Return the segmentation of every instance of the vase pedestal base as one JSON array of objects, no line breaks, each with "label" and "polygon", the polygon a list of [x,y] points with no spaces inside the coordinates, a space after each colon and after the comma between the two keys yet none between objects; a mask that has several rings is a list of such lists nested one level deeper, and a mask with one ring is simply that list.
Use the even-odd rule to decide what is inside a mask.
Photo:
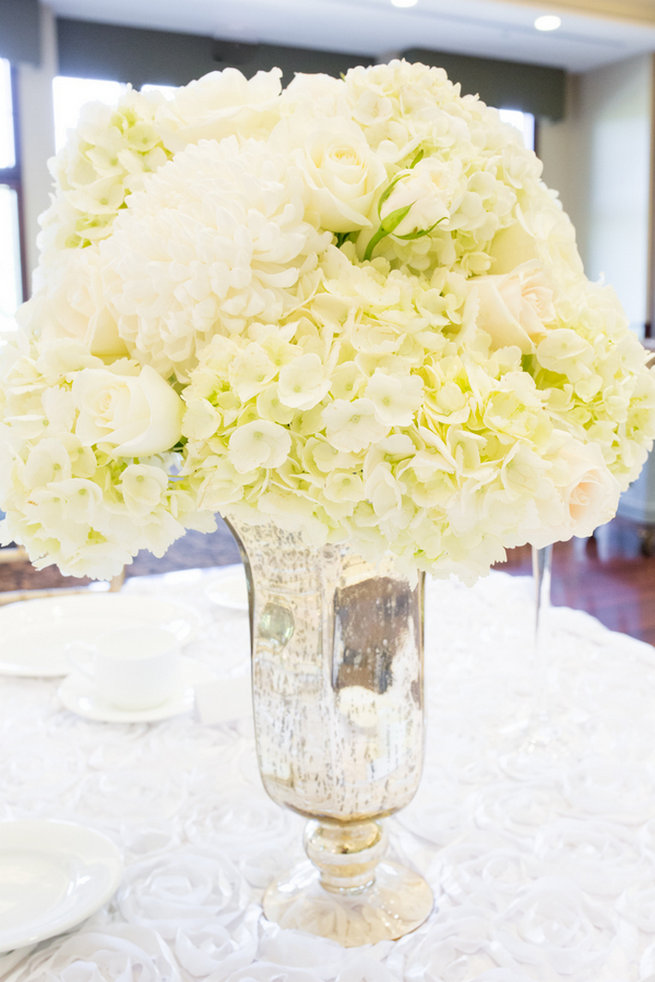
[{"label": "vase pedestal base", "polygon": [[353,947],[385,940],[395,940],[418,928],[428,917],[434,906],[433,894],[427,882],[416,872],[390,861],[382,861],[376,866],[374,882],[358,891],[328,891],[321,885],[319,871],[308,861],[301,864],[287,875],[271,884],[265,892],[263,906],[266,917],[282,927],[301,930],[337,941],[345,947]]}]

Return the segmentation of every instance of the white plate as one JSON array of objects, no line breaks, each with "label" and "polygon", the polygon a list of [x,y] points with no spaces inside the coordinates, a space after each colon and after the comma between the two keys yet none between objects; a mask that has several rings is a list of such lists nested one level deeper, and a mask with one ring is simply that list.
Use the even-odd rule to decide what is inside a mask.
[{"label": "white plate", "polygon": [[205,665],[193,659],[181,657],[182,683],[179,691],[160,705],[141,710],[123,710],[105,701],[95,688],[92,681],[80,672],[74,672],[63,681],[58,690],[59,697],[66,708],[80,716],[94,721],[124,723],[160,721],[187,712],[194,707],[194,686],[213,680],[215,676]]},{"label": "white plate", "polygon": [[155,624],[171,631],[180,643],[187,643],[196,629],[199,618],[194,610],[186,605],[139,594],[90,593],[26,600],[0,607],[0,674],[30,677],[55,677],[65,675],[71,670],[66,648],[70,642],[91,642],[99,635],[115,628],[140,623]]},{"label": "white plate", "polygon": [[248,597],[245,572],[241,566],[226,571],[217,575],[207,589],[207,596],[213,602],[225,608],[241,611],[248,611]]},{"label": "white plate", "polygon": [[117,889],[124,866],[119,851],[112,841],[94,830],[73,823],[44,820],[0,822],[0,951],[5,952],[29,945],[64,932],[79,924],[101,907]]}]

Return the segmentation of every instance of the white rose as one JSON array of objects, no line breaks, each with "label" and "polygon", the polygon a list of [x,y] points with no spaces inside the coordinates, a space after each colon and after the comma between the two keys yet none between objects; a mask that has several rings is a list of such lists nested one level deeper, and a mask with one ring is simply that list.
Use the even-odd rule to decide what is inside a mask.
[{"label": "white rose", "polygon": [[386,169],[368,145],[359,128],[349,121],[341,119],[324,122],[318,130],[300,132],[302,124],[298,123],[297,142],[303,146],[295,151],[294,160],[304,177],[308,192],[308,213],[314,217],[317,225],[334,232],[347,232],[370,225],[368,214],[375,192],[387,179]]},{"label": "white rose", "polygon": [[81,341],[91,354],[101,357],[115,357],[127,354],[127,349],[119,334],[115,319],[107,307],[102,285],[98,250],[91,248],[68,250],[64,263],[60,262],[53,271],[47,287],[42,288],[19,309],[17,316],[20,324],[45,341],[58,341],[64,338]]},{"label": "white rose", "polygon": [[531,261],[518,266],[511,274],[482,276],[472,280],[465,310],[465,321],[469,318],[475,321],[478,327],[490,335],[496,348],[517,345],[524,354],[534,350],[534,340],[545,333],[545,326],[556,318],[552,292],[542,268],[538,262]]},{"label": "white rose", "polygon": [[71,388],[78,413],[75,433],[85,445],[104,445],[110,448],[114,456],[148,456],[166,451],[176,444],[181,434],[181,423],[184,404],[172,387],[151,367],[144,366],[138,375],[120,375],[107,369],[86,368],[76,374]]},{"label": "white rose", "polygon": [[342,80],[322,73],[313,74],[297,73],[282,92],[281,102],[285,109],[295,112],[300,108],[304,110],[309,109],[315,118],[324,119],[337,116],[347,118],[350,114],[345,87]]},{"label": "white rose", "polygon": [[498,275],[510,272],[523,263],[537,258],[537,244],[533,235],[525,228],[520,213],[518,219],[496,234],[488,250],[492,263],[491,269],[493,273]]},{"label": "white rose", "polygon": [[278,119],[277,103],[281,87],[281,70],[277,68],[257,72],[250,80],[234,67],[219,71],[214,71],[178,89],[173,98],[162,105],[157,114],[157,124],[168,147],[177,151],[188,143],[196,143],[203,139],[220,140],[235,133],[242,137],[255,136],[266,132]]},{"label": "white rose", "polygon": [[390,233],[396,236],[404,236],[428,230],[437,223],[447,218],[455,210],[465,190],[461,175],[461,164],[455,160],[446,162],[430,157],[422,160],[413,168],[397,180],[391,192],[384,202],[380,217],[383,221],[399,209],[408,208],[408,212]]}]

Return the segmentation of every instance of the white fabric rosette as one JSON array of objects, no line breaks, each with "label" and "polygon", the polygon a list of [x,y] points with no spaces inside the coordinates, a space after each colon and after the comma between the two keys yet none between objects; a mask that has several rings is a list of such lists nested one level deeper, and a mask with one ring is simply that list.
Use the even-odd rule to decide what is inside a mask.
[{"label": "white fabric rosette", "polygon": [[264,888],[276,874],[288,866],[291,856],[296,855],[298,861],[304,858],[300,845],[302,833],[303,821],[292,813],[274,804],[260,788],[222,786],[220,791],[198,798],[189,810],[184,823],[185,833],[190,842],[203,849],[219,838],[224,847],[233,851],[248,881],[253,887]]},{"label": "white fabric rosette", "polygon": [[390,956],[387,963],[394,973],[394,978],[409,982],[423,982],[435,980],[442,982],[460,982],[474,978],[478,982],[488,982],[501,966],[515,974],[505,976],[513,982],[523,981],[519,964],[504,952],[495,952],[493,943],[490,920],[484,909],[472,904],[465,904],[461,906],[448,906],[427,926],[400,942]]},{"label": "white fabric rosette", "polygon": [[564,976],[571,976],[585,982],[609,982],[622,975],[605,974],[612,965],[615,947],[625,968],[625,956],[620,954],[619,934],[620,918],[603,905],[589,898],[579,887],[574,879],[561,876],[544,876],[517,893],[516,898],[498,919],[494,933],[496,939],[506,951],[527,968],[537,968],[545,982],[554,982]]},{"label": "white fabric rosette", "polygon": [[195,929],[206,930],[210,924],[219,924],[226,927],[241,917],[248,900],[247,891],[241,874],[225,855],[207,850],[200,852],[186,846],[169,852],[164,856],[160,854],[133,864],[127,871],[117,897],[118,910],[128,923],[153,927],[167,940],[172,941],[180,931],[191,935]]},{"label": "white fabric rosette", "polygon": [[37,952],[11,974],[7,982],[33,982],[46,979],[50,982],[133,982],[137,979],[142,982],[186,982],[170,949],[158,934],[150,928],[118,924],[95,929],[82,930],[63,938],[58,945]]}]

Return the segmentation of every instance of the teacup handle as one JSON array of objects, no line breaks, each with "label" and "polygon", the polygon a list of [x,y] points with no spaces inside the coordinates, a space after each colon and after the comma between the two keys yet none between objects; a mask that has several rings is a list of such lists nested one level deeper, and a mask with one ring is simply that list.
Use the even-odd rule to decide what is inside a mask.
[{"label": "teacup handle", "polygon": [[95,647],[89,643],[77,641],[66,643],[65,648],[66,654],[71,665],[74,669],[80,672],[88,678],[92,680],[94,675],[89,656],[95,653]]}]

